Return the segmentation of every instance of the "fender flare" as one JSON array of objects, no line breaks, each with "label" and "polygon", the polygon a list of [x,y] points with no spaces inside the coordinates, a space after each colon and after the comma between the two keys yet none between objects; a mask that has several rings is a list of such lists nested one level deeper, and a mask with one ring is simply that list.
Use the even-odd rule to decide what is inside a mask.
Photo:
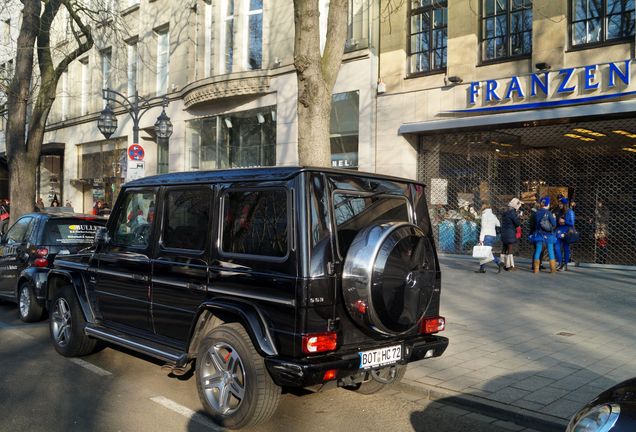
[{"label": "fender flare", "polygon": [[213,299],[201,304],[192,325],[188,345],[190,353],[197,351],[200,340],[205,336],[205,332],[211,330],[207,325],[214,317],[218,318],[224,322],[237,322],[243,325],[256,349],[262,357],[277,356],[278,352],[271,334],[269,328],[266,318],[255,305],[249,302],[224,299]]},{"label": "fender flare", "polygon": [[32,284],[35,290],[34,294],[37,298],[39,293],[46,302],[48,300],[48,296],[46,292],[48,268],[45,272],[40,269],[37,269],[33,267],[28,267],[22,271],[17,278],[14,288],[14,295],[17,301],[19,287],[25,282]]},{"label": "fender flare", "polygon": [[58,269],[52,269],[49,273],[47,279],[47,304],[51,301],[56,293],[60,290],[62,286],[71,285],[79,302],[83,315],[86,321],[92,323],[96,321],[88,299],[86,291],[86,285],[83,277],[81,273]]}]

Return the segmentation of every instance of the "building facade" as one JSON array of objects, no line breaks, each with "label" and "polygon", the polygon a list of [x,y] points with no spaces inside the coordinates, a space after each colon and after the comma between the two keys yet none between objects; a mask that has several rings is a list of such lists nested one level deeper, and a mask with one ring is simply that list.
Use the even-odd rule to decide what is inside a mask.
[{"label": "building facade", "polygon": [[606,0],[414,0],[389,20],[382,20],[380,60],[380,75],[386,91],[378,97],[378,171],[415,177],[428,185],[432,218],[441,252],[469,253],[477,240],[480,207],[489,203],[498,212],[515,195],[525,202],[522,218],[524,234],[520,243],[521,255],[530,256],[527,219],[537,196],[551,195],[553,204],[560,193],[573,201],[581,239],[574,247],[575,261],[635,265],[636,233],[632,226],[635,211],[636,155],[636,91],[634,55],[634,2]]},{"label": "building facade", "polygon": [[[636,137],[634,64],[635,34],[634,2],[619,0],[350,0],[345,58],[334,90],[332,116],[332,163],[337,166],[418,179],[428,186],[432,219],[441,252],[469,254],[478,234],[478,213],[483,203],[501,210],[513,195],[524,199],[524,223],[537,196],[563,194],[574,202],[581,239],[574,248],[576,261],[635,265],[636,233],[631,226],[635,210]],[[95,125],[104,104],[100,89],[108,87],[130,97],[136,92],[145,98],[169,96],[167,111],[175,130],[168,140],[156,138],[153,126],[162,108],[158,98],[140,122],[140,145],[145,149],[142,170],[135,162],[135,175],[246,166],[292,165],[297,163],[297,89],[293,61],[293,8],[283,0],[194,0],[184,5],[161,0],[121,0],[112,5],[125,23],[124,37],[102,37],[91,52],[71,65],[60,81],[43,148],[38,194],[46,201],[57,195],[78,210],[89,211],[98,199],[112,205],[121,184],[132,174],[128,149],[133,143],[131,118],[120,108],[116,112],[120,127],[106,140]],[[63,47],[68,31],[61,16],[58,45]],[[526,225],[519,253],[529,255]],[[321,28],[326,27],[326,1],[321,1]],[[16,18],[10,18],[9,35],[17,35]]]},{"label": "building facade", "polygon": [[[91,51],[71,64],[58,83],[57,94],[49,119],[38,176],[38,194],[47,206],[55,196],[61,203],[70,203],[76,211],[90,211],[99,199],[112,206],[122,183],[134,176],[171,172],[223,168],[297,164],[297,83],[293,64],[294,24],[293,9],[286,0],[194,0],[186,4],[157,0],[121,0],[108,4],[117,19],[97,27],[95,46]],[[377,76],[378,8],[369,0],[349,0],[348,34],[342,68],[334,90],[332,122],[333,165],[374,171],[375,91]],[[139,143],[134,142],[132,119],[120,105],[113,104],[119,128],[106,140],[97,128],[97,119],[106,105],[101,93],[106,87],[130,99],[136,94],[151,103],[139,122]],[[153,127],[162,109],[161,100],[165,94],[170,102],[165,110],[173,125],[173,132],[169,139],[157,138]],[[67,14],[62,11],[56,19],[55,49],[63,49],[70,37]],[[127,151],[134,143],[143,149],[143,159],[131,161]],[[326,37],[326,2],[322,2],[322,43]],[[16,23],[13,27],[14,39],[19,29]]]}]

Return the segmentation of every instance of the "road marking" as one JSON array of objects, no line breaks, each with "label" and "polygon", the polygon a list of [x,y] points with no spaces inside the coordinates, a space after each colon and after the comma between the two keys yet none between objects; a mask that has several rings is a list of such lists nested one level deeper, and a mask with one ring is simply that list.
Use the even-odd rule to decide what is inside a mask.
[{"label": "road marking", "polygon": [[112,375],[112,373],[93,364],[78,358],[71,358],[68,360],[98,375],[103,376],[108,376]]},{"label": "road marking", "polygon": [[211,430],[220,432],[224,430],[205,415],[198,413],[163,396],[156,396],[149,399],[152,401],[169,409],[206,427]]}]

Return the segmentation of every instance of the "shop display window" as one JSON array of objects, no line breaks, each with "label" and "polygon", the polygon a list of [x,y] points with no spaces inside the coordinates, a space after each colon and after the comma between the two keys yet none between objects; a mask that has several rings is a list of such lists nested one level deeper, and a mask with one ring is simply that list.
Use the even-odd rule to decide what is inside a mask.
[{"label": "shop display window", "polygon": [[110,140],[101,142],[84,144],[79,146],[79,168],[78,177],[83,185],[83,191],[90,202],[85,203],[84,211],[88,211],[99,200],[103,201],[110,209],[113,205],[126,176],[127,165],[126,146],[126,138],[115,140]]},{"label": "shop display window", "polygon": [[273,166],[276,162],[276,107],[265,107],[252,110],[187,121],[186,126],[187,165],[190,170],[204,170],[242,167]]},{"label": "shop display window", "polygon": [[63,172],[62,165],[62,156],[58,155],[44,155],[40,157],[38,188],[38,197],[42,197],[45,206],[49,206],[56,196],[59,202],[62,198],[62,188],[61,190]]},{"label": "shop display window", "polygon": [[332,166],[343,168],[356,168],[358,165],[358,145],[359,123],[359,91],[349,92],[334,94],[332,98],[332,103],[330,127],[330,136],[332,160]]}]

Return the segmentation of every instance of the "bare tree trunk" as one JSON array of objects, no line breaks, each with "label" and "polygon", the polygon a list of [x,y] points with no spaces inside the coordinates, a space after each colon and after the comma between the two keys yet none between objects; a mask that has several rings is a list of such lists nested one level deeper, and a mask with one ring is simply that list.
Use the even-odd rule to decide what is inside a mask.
[{"label": "bare tree trunk", "polygon": [[20,215],[33,210],[35,199],[35,171],[40,148],[35,149],[27,147],[26,136],[26,129],[27,111],[30,95],[31,79],[33,67],[35,42],[39,31],[39,16],[41,9],[41,0],[23,0],[23,20],[18,37],[15,74],[12,79],[7,100],[7,109],[10,114],[8,120],[6,135],[6,147],[9,171],[11,210],[11,218],[14,222]]},{"label": "bare tree trunk", "polygon": [[[11,210],[12,220],[34,209],[36,187],[35,180],[48,117],[56,95],[57,84],[63,72],[72,61],[91,49],[94,42],[90,28],[84,23],[74,7],[79,7],[69,0],[23,0],[23,19],[17,43],[15,75],[12,79],[6,108],[10,112],[6,136],[9,171]],[[50,33],[55,16],[63,5],[69,12],[73,26],[73,31],[77,45],[61,59],[57,66],[54,65],[50,44]],[[38,60],[40,83],[37,95],[32,94],[31,82],[34,68],[36,51]],[[30,104],[31,114],[27,129],[27,113]]]},{"label": "bare tree trunk", "polygon": [[347,0],[331,0],[328,19],[327,39],[323,55],[320,55],[319,0],[294,0],[295,26],[294,64],[297,72],[298,90],[298,144],[299,164],[306,166],[331,166],[330,128],[331,96],[342,60],[347,30]]}]

